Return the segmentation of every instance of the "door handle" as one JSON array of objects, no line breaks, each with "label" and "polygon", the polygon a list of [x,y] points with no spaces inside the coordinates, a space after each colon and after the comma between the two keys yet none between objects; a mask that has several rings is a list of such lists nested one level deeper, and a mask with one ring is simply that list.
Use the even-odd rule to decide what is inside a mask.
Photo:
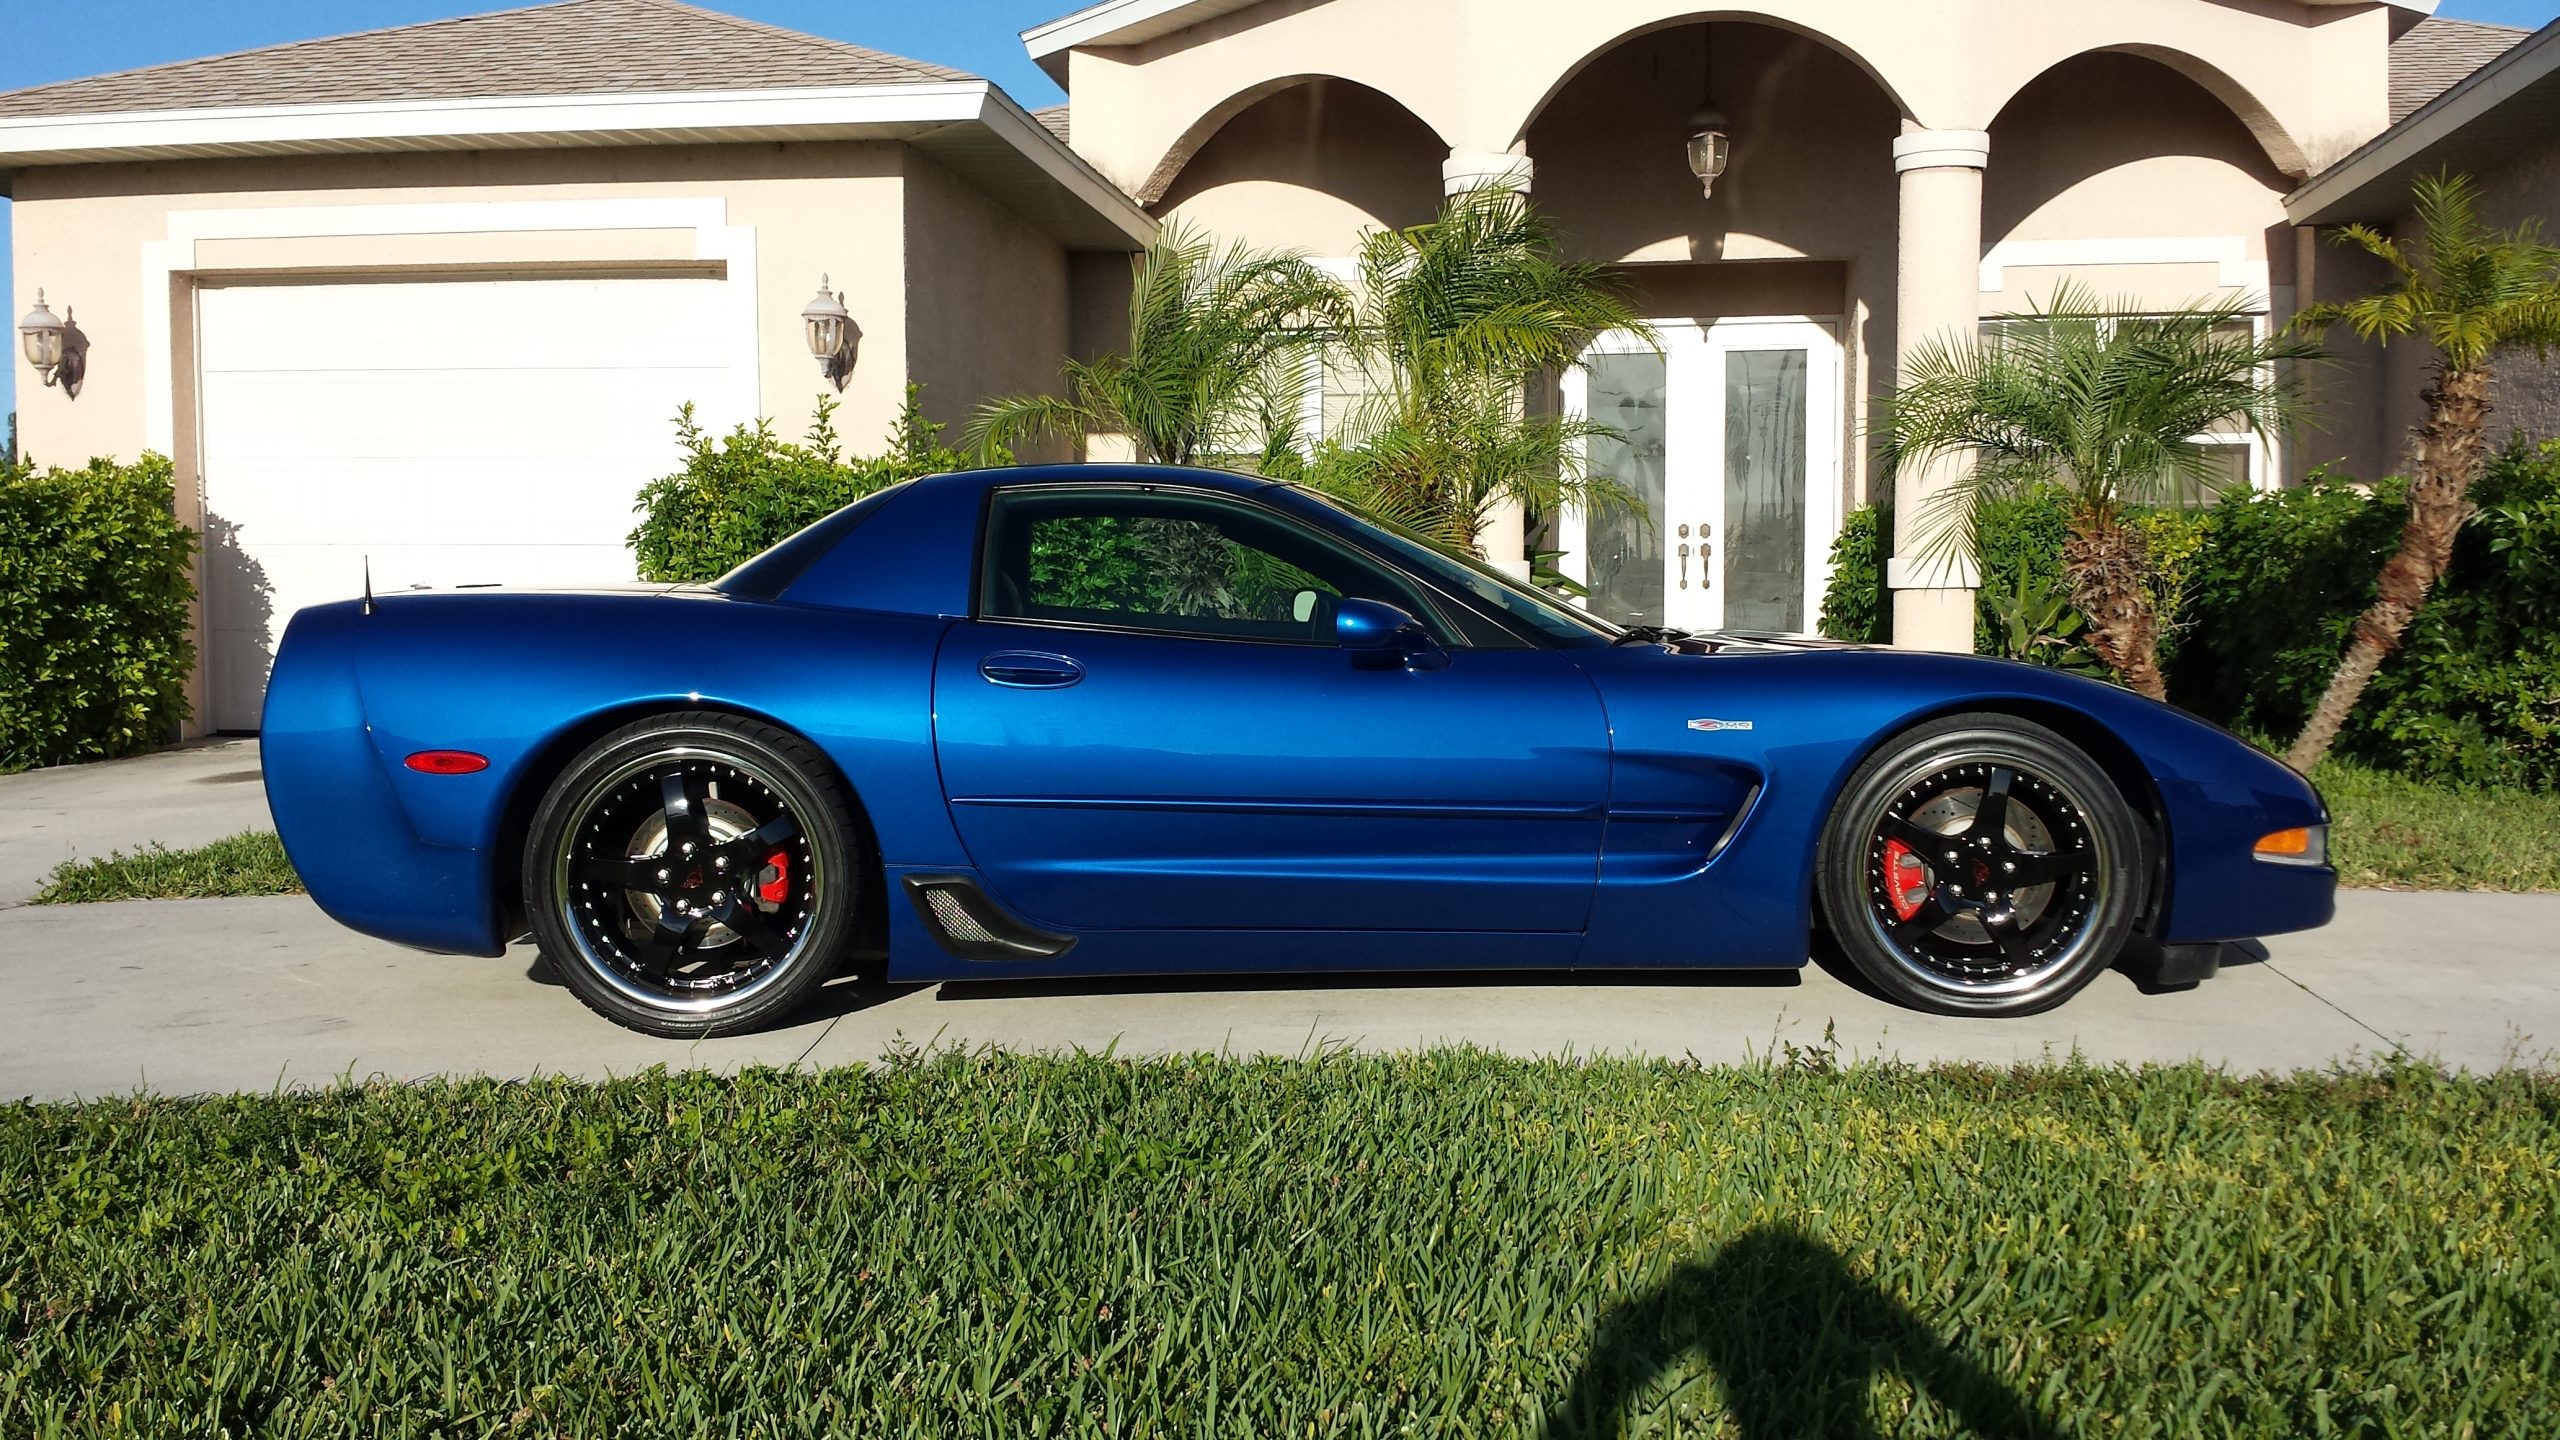
[{"label": "door handle", "polygon": [[1074,685],[1084,677],[1084,669],[1069,657],[1049,653],[1012,651],[990,654],[982,659],[978,668],[983,678],[994,684],[1010,688],[1061,688]]}]

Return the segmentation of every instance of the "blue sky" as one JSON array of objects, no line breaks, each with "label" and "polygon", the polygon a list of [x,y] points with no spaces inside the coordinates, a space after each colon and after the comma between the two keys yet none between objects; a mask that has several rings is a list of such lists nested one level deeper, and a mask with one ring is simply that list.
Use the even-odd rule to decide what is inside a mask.
[{"label": "blue sky", "polygon": [[[91,0],[59,5],[36,0],[0,0],[0,90],[361,29],[379,28],[510,7],[510,0],[255,0],[251,4],[201,0]],[[1016,36],[1020,30],[1081,7],[1085,0],[701,0],[714,9],[957,67],[993,79],[1026,106],[1037,107],[1062,99],[1056,87],[1028,60]],[[2560,14],[2560,0],[2445,0],[2440,14],[2536,29]],[[0,414],[12,408],[22,361],[15,356],[15,313],[8,315],[10,358],[0,369]],[[8,205],[0,200],[0,297],[10,297]]]}]

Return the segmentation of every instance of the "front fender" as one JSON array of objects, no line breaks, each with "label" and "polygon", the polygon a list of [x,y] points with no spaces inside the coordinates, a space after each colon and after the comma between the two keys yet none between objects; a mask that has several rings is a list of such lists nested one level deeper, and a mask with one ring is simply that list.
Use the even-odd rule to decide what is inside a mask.
[{"label": "front fender", "polygon": [[[2101,731],[2116,741],[2147,781],[2161,811],[2164,883],[2153,938],[2174,944],[2272,934],[2325,924],[2334,906],[2334,871],[2259,862],[2251,853],[2257,839],[2273,830],[2326,823],[2325,806],[2302,778],[2215,726],[2116,687],[2040,667],[1969,657],[1852,648],[1684,654],[1637,645],[1585,655],[1610,717],[1616,792],[1589,947],[1589,964],[1795,966],[1807,961],[1815,850],[1825,822],[1854,769],[1895,735],[1927,720],[1967,710],[2008,711]],[[1759,787],[1730,836],[1702,837],[1683,863],[1668,864],[1626,819],[1666,774],[1719,778],[1725,788]]]}]

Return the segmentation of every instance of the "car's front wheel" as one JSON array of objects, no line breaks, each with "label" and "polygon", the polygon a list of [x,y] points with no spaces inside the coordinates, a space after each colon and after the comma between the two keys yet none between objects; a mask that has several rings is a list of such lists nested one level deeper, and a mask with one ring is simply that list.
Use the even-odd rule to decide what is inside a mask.
[{"label": "car's front wheel", "polygon": [[810,745],[774,727],[724,713],[692,712],[648,718],[605,735],[574,760],[553,784],[533,817],[522,876],[533,935],[563,982],[591,1008],[626,1027],[658,1035],[687,1037],[754,1029],[788,1015],[830,978],[848,944],[861,891],[856,853],[861,841],[841,785]]},{"label": "car's front wheel", "polygon": [[1855,771],[1825,828],[1818,860],[1818,890],[1824,918],[1844,954],[1888,999],[1946,1015],[2025,1015],[2049,1009],[2074,996],[2117,958],[2134,928],[2142,899],[2140,824],[2110,779],[2075,745],[2043,726],[2012,716],[1985,713],[1947,717],[1899,735]]}]

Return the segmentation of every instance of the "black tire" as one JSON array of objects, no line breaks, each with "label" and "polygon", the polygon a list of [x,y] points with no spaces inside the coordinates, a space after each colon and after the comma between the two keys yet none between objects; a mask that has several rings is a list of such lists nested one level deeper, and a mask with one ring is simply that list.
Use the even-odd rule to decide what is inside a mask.
[{"label": "black tire", "polygon": [[1932,721],[1894,738],[1854,772],[1824,829],[1817,859],[1817,892],[1824,919],[1844,955],[1885,997],[1912,1008],[1950,1015],[2019,1016],[2044,1012],[2069,1000],[2116,960],[2136,925],[2143,898],[2143,830],[2116,786],[2088,756],[2052,730],[2015,716],[1975,712]]},{"label": "black tire", "polygon": [[833,975],[851,944],[869,856],[849,798],[830,766],[805,741],[767,724],[715,712],[676,712],[635,722],[598,739],[565,768],[536,810],[524,854],[523,883],[533,936],[558,976],[592,1010],[630,1029],[685,1038],[758,1029],[790,1015]]}]

